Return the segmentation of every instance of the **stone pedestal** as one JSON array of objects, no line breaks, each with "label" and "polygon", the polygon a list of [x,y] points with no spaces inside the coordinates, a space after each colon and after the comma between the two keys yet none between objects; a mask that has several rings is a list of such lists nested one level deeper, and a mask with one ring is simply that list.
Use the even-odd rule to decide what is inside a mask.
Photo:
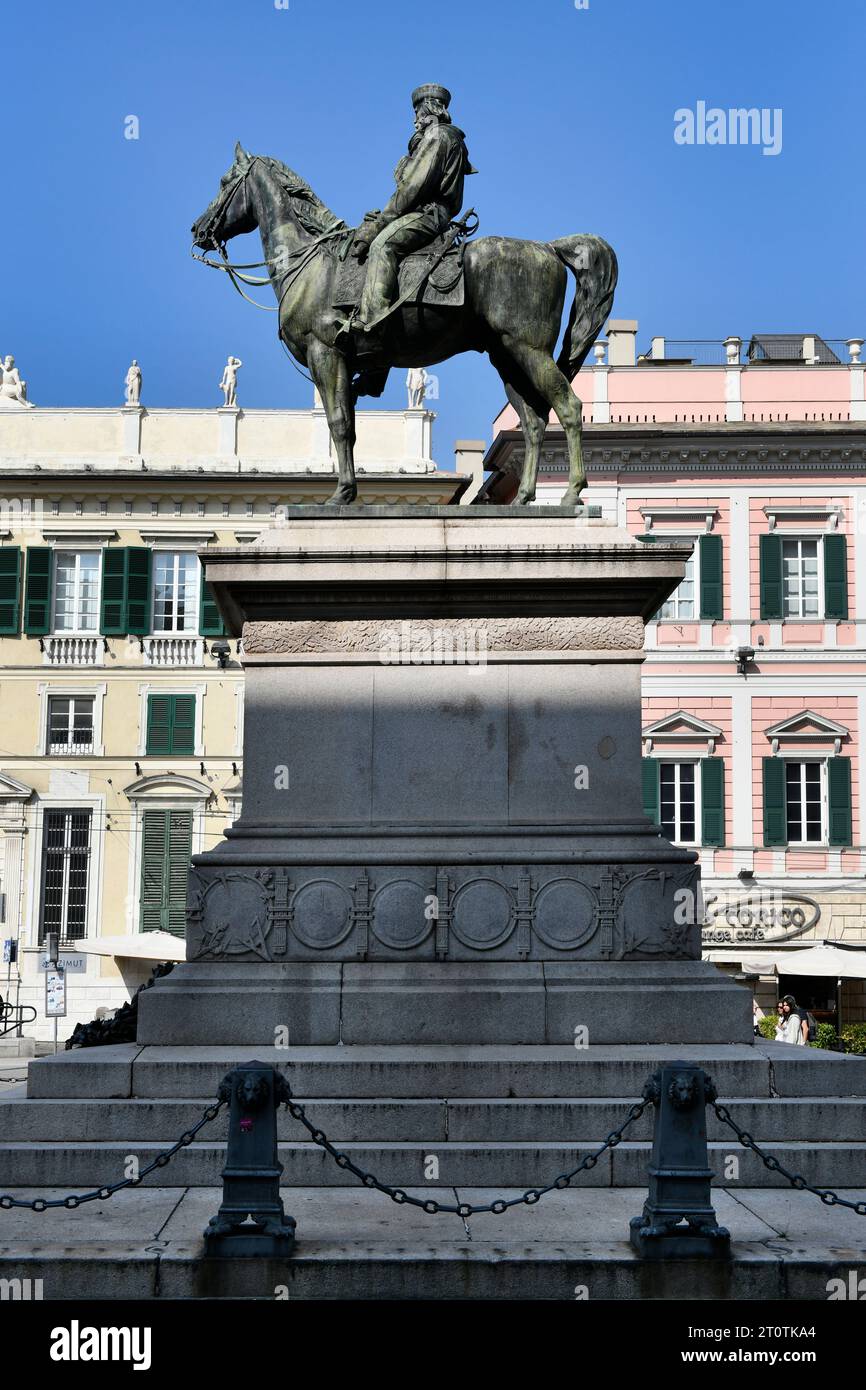
[{"label": "stone pedestal", "polygon": [[220,847],[195,858],[189,880],[188,963],[141,998],[140,1042],[267,1043],[283,1027],[290,1043],[515,1042],[730,1042],[751,1039],[750,997],[700,958],[699,887],[695,853],[673,847],[641,813],[640,678],[644,624],[683,576],[687,546],[639,543],[611,524],[551,508],[288,509],[287,521],[248,547],[208,551],[205,568],[233,636],[242,633],[246,673],[243,813]]}]

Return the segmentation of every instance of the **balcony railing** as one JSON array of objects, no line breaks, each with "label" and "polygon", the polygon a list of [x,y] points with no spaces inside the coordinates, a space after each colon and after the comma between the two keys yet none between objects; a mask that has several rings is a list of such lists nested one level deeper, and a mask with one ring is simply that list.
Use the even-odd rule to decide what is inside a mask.
[{"label": "balcony railing", "polygon": [[43,639],[43,661],[46,666],[75,666],[98,667],[103,665],[104,643],[102,636],[53,635]]},{"label": "balcony railing", "polygon": [[202,638],[180,634],[163,634],[143,638],[143,648],[144,664],[151,667],[170,668],[202,666],[204,656],[204,643]]},{"label": "balcony railing", "polygon": [[93,754],[94,748],[92,740],[85,742],[49,742],[49,756],[87,756]]}]

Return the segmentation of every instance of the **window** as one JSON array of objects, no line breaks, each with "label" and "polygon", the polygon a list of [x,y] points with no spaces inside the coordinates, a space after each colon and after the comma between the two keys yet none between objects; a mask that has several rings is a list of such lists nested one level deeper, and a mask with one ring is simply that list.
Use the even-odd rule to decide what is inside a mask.
[{"label": "window", "polygon": [[822,765],[819,761],[785,761],[785,800],[788,842],[795,844],[820,843],[824,842],[823,808]]},{"label": "window", "polygon": [[684,578],[670,597],[659,610],[656,616],[657,620],[671,619],[678,620],[694,619],[697,615],[695,598],[696,590],[696,551],[693,551],[687,562]]},{"label": "window", "polygon": [[140,906],[141,931],[168,931],[180,936],[184,936],[186,915],[187,880],[192,850],[192,812],[184,810],[145,810],[143,817],[142,838],[142,872]]},{"label": "window", "polygon": [[46,810],[44,817],[42,864],[40,944],[48,932],[58,932],[63,942],[86,936],[91,810]]},{"label": "window", "polygon": [[197,555],[192,552],[155,552],[153,559],[153,633],[171,632],[176,633],[198,631],[198,588],[200,565]]},{"label": "window", "polygon": [[170,695],[148,694],[147,706],[146,755],[170,754],[185,755],[193,754],[195,750],[196,695]]},{"label": "window", "polygon": [[100,555],[95,552],[80,552],[58,551],[55,556],[54,607],[54,632],[97,633],[99,624],[99,595]]},{"label": "window", "polygon": [[47,750],[50,755],[92,754],[94,745],[94,696],[50,696],[48,702],[48,729]]},{"label": "window", "polygon": [[782,546],[783,612],[785,618],[816,618],[820,617],[819,602],[819,543],[817,539],[783,539]]},{"label": "window", "polygon": [[696,764],[692,762],[661,762],[659,766],[659,824],[666,836],[674,842],[689,844],[696,843]]}]

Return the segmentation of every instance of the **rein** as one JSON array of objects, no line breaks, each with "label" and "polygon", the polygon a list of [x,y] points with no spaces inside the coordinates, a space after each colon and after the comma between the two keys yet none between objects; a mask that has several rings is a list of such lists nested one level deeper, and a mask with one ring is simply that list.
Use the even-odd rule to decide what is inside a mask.
[{"label": "rein", "polygon": [[[241,282],[250,287],[260,287],[271,283],[271,275],[264,277],[244,276],[243,271],[260,268],[270,268],[270,262],[265,261],[254,263],[231,263],[228,259],[224,242],[219,242],[211,235],[212,244],[220,258],[220,262],[210,260],[206,254],[197,254],[194,243],[190,250],[191,257],[199,263],[227,274],[233,286],[240,296],[254,307],[266,312],[279,312],[284,297],[288,290],[325,243],[347,230],[345,222],[339,218],[332,226],[312,241],[303,245],[294,251],[285,253],[286,259],[298,259],[298,263],[287,271],[286,280],[281,289],[277,306],[262,305],[244,293],[240,286]],[[245,209],[246,211],[246,178],[257,158],[255,156],[227,197],[224,206],[227,206],[237,189],[238,184],[243,184]]]}]

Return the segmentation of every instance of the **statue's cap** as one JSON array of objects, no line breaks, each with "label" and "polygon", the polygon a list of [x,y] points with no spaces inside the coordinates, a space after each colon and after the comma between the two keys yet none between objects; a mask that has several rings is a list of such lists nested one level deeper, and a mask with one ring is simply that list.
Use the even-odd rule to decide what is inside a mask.
[{"label": "statue's cap", "polygon": [[430,98],[440,101],[447,108],[450,104],[453,94],[446,88],[437,84],[426,84],[415,89],[412,94],[412,102],[414,109],[418,107],[423,100]]}]

